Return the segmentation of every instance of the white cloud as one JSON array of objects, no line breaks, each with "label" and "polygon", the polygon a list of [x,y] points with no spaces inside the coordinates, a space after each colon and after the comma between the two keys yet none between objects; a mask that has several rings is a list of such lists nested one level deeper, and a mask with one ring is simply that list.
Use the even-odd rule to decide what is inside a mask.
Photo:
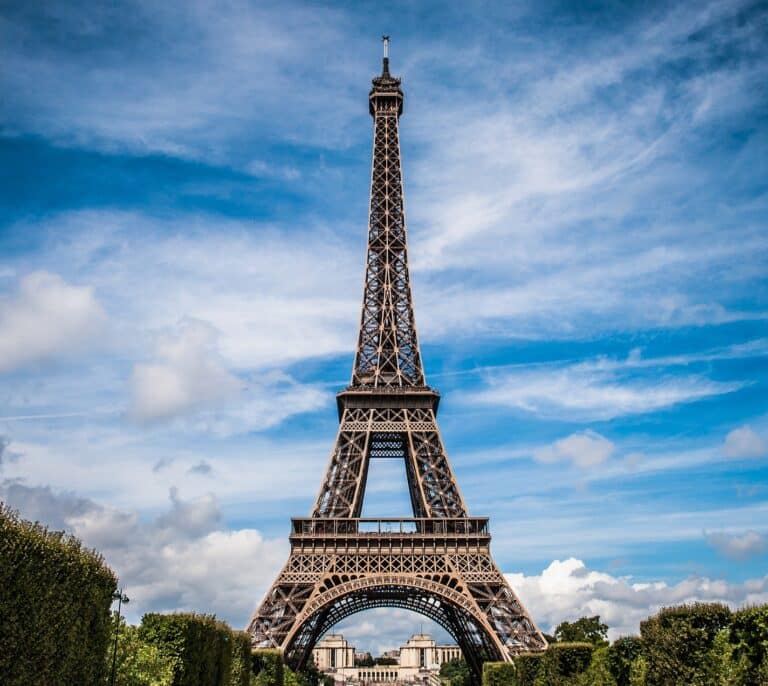
[{"label": "white cloud", "polygon": [[590,430],[574,433],[567,437],[556,441],[550,445],[542,447],[534,451],[534,456],[538,461],[548,463],[563,461],[572,463],[581,468],[588,468],[602,463],[613,455],[616,446],[612,442],[603,436]]},{"label": "white cloud", "polygon": [[[221,356],[237,370],[266,369],[303,359],[354,350],[356,320],[359,313],[363,259],[359,244],[352,246],[342,240],[337,226],[333,231],[321,223],[298,227],[196,215],[165,219],[129,212],[80,211],[62,214],[44,223],[20,224],[19,230],[55,235],[48,249],[35,256],[35,262],[78,272],[97,288],[107,310],[121,315],[113,317],[114,337],[121,353],[134,358],[147,354],[148,332],[166,330],[170,324],[182,320],[201,320],[216,329],[216,346]],[[358,226],[355,236],[364,236]]]},{"label": "white cloud", "polygon": [[768,576],[735,584],[722,580],[713,580],[702,577],[692,577],[671,585],[664,582],[633,582],[630,577],[619,577],[589,569],[581,560],[570,558],[565,560],[554,560],[540,575],[506,574],[507,578],[529,611],[543,630],[550,631],[563,620],[571,621],[582,616],[599,615],[610,627],[609,636],[613,638],[622,635],[639,633],[639,622],[665,606],[696,601],[723,602],[732,607],[768,602]]},{"label": "white cloud", "polygon": [[733,458],[752,458],[761,457],[768,453],[768,446],[763,438],[759,435],[748,425],[745,425],[729,432],[726,437],[723,450],[724,454],[728,457]]},{"label": "white cloud", "polygon": [[740,534],[721,532],[712,532],[705,535],[707,542],[715,548],[718,552],[726,557],[737,560],[747,559],[765,552],[768,548],[768,537],[754,530],[750,530]]},{"label": "white cloud", "polygon": [[22,366],[54,359],[80,351],[94,338],[104,323],[105,315],[91,287],[75,286],[67,283],[58,275],[42,271],[37,271],[27,275],[20,280],[18,291],[15,295],[0,297],[0,373],[11,371]]},{"label": "white cloud", "polygon": [[172,490],[171,508],[149,521],[142,520],[136,512],[107,507],[74,495],[56,493],[47,488],[30,488],[18,483],[0,483],[0,495],[12,507],[20,510],[22,516],[65,529],[82,539],[86,545],[96,547],[117,574],[131,601],[126,610],[134,622],[146,611],[191,610],[216,614],[238,628],[242,628],[286,558],[287,546],[284,540],[266,540],[256,529],[225,530],[221,525],[221,517],[215,498],[210,495],[184,501]]},{"label": "white cloud", "polygon": [[194,415],[193,426],[222,435],[254,430],[262,430],[275,426],[289,416],[318,409],[327,403],[327,394],[319,389],[297,383],[287,374],[272,372],[240,378],[230,372],[218,349],[218,332],[209,324],[200,320],[186,319],[171,333],[163,336],[156,345],[155,362],[135,364],[132,376],[132,415],[140,421],[168,420],[185,415]]},{"label": "white cloud", "polygon": [[240,383],[226,368],[216,348],[216,331],[203,321],[188,319],[181,323],[173,335],[163,337],[157,344],[155,353],[157,358],[155,362],[135,364],[132,376],[132,414],[140,420],[147,421],[167,419],[189,411],[217,405],[236,396]]}]

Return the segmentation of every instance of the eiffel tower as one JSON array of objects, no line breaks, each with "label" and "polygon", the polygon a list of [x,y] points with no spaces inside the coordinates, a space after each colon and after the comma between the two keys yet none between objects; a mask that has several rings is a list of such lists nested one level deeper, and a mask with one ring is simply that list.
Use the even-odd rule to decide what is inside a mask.
[{"label": "eiffel tower", "polygon": [[[414,611],[435,620],[457,641],[469,665],[474,683],[479,683],[483,660],[509,661],[518,652],[545,650],[547,642],[491,558],[488,518],[470,516],[450,465],[436,421],[440,394],[426,384],[417,338],[407,260],[406,232],[398,126],[404,103],[400,79],[389,75],[388,38],[384,38],[383,74],[373,79],[368,108],[375,121],[367,255],[360,330],[350,385],[336,395],[340,426],[331,457],[310,517],[292,519],[290,557],[248,624],[254,648],[281,648],[287,663],[300,670],[306,665],[316,641],[335,624],[352,614],[376,607],[395,607]],[[369,461],[373,458],[404,459],[413,519],[361,519]]]}]

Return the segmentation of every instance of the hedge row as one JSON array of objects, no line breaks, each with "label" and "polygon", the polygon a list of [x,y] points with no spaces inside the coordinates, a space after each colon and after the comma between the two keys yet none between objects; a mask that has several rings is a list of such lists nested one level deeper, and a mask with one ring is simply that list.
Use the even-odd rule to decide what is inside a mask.
[{"label": "hedge row", "polygon": [[[725,605],[697,603],[664,609],[655,616],[641,623],[642,652],[644,679],[640,686],[665,686],[681,684],[716,684],[720,686],[765,686],[768,682],[768,605],[745,608],[732,613]],[[637,676],[633,686],[641,682]]]},{"label": "hedge row", "polygon": [[588,643],[554,643],[543,653],[518,655],[512,663],[496,663],[486,662],[483,666],[483,686],[576,686],[585,682],[580,680],[590,666],[595,645]]},{"label": "hedge row", "polygon": [[252,656],[251,637],[247,632],[239,631],[234,631],[232,634],[232,649],[230,686],[250,686],[252,670]]},{"label": "hedge row", "polygon": [[552,643],[544,653],[518,655],[512,664],[486,662],[483,673],[483,686],[768,686],[768,605],[746,608],[733,612],[723,605],[695,603],[665,609],[641,623],[641,637],[623,637],[606,647],[604,641],[592,643]]},{"label": "hedge row", "polygon": [[0,503],[0,647],[0,682],[5,686],[29,686],[33,684],[59,685],[102,686],[105,676],[105,660],[111,632],[110,608],[118,580],[99,554],[83,547],[78,539],[21,519],[17,514]]},{"label": "hedge row", "polygon": [[282,654],[279,650],[267,649],[254,650],[252,658],[253,672],[256,676],[254,680],[256,686],[283,686],[284,682],[284,671]]},{"label": "hedge row", "polygon": [[142,642],[156,647],[170,665],[172,674],[171,686],[247,686],[250,681],[251,666],[250,661],[250,641],[248,635],[242,632],[233,632],[229,626],[210,615],[187,613],[159,614],[150,613],[144,616],[138,633]]}]

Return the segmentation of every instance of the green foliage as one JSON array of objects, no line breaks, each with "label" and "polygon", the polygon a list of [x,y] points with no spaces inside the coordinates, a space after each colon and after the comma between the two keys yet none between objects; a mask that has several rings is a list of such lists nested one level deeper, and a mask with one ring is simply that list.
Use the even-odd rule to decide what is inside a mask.
[{"label": "green foliage", "polygon": [[730,642],[733,647],[733,659],[738,665],[741,677],[745,686],[749,686],[768,683],[768,605],[741,609],[733,614],[730,631]]},{"label": "green foliage", "polygon": [[[141,640],[138,628],[130,625],[126,625],[125,620],[121,618],[120,622],[118,646],[116,657],[116,686],[172,686],[173,671],[171,661],[162,655],[158,647],[147,643]],[[112,658],[112,650],[107,652],[107,673],[111,672]],[[117,620],[117,614],[113,613],[113,619]]]},{"label": "green foliage", "polygon": [[361,659],[355,658],[355,666],[360,667],[373,667],[375,663],[373,658],[370,653],[365,653],[365,656]]},{"label": "green foliage", "polygon": [[550,646],[544,654],[539,671],[534,682],[535,686],[575,686],[580,683],[579,678],[587,669],[590,663],[594,646],[590,643],[583,642],[579,643],[556,643]]},{"label": "green foliage", "polygon": [[284,669],[282,655],[279,650],[269,649],[259,649],[253,651],[252,660],[252,665],[253,673],[257,677],[251,681],[261,686],[284,686]]},{"label": "green foliage", "polygon": [[556,627],[554,636],[556,642],[566,642],[570,643],[579,642],[583,642],[590,643],[597,646],[604,646],[608,644],[607,639],[608,626],[600,621],[599,615],[591,617],[583,617],[572,623],[565,621],[560,624]]},{"label": "green foliage", "polygon": [[79,540],[60,532],[51,532],[39,524],[27,522],[0,502],[0,682],[5,686],[58,685],[101,686],[105,675],[105,660],[111,632],[110,608],[117,583],[116,578],[98,553],[83,547]]},{"label": "green foliage", "polygon": [[609,649],[606,647],[600,647],[594,650],[591,660],[587,669],[580,677],[578,681],[579,686],[617,686],[617,683],[610,669],[609,656]]},{"label": "green foliage", "polygon": [[226,624],[216,621],[215,617],[208,615],[176,613],[172,614],[149,613],[143,617],[139,635],[142,640],[157,647],[162,655],[171,663],[173,675],[172,686],[229,686],[232,651],[232,632]]},{"label": "green foliage", "polygon": [[285,665],[283,674],[284,678],[284,686],[303,686],[297,674],[289,667]]},{"label": "green foliage", "polygon": [[543,656],[543,653],[522,653],[514,658],[514,662],[516,670],[516,681],[514,682],[516,686],[534,686],[536,678],[538,674]]},{"label": "green foliage", "polygon": [[470,686],[471,678],[468,665],[465,660],[461,658],[457,658],[441,664],[439,675],[445,684],[446,681],[451,686]]},{"label": "green foliage", "polygon": [[647,662],[644,657],[641,655],[632,662],[630,672],[630,676],[629,680],[630,686],[646,686],[646,676],[648,667]]},{"label": "green foliage", "polygon": [[391,666],[399,664],[396,659],[389,657],[377,657],[374,661],[374,665],[385,666]]},{"label": "green foliage", "polygon": [[515,667],[513,663],[497,662],[485,662],[483,665],[482,680],[482,686],[509,686],[515,683]]},{"label": "green foliage", "polygon": [[711,654],[716,634],[730,625],[731,612],[725,605],[696,603],[666,608],[653,617],[641,622],[641,633],[643,644],[643,654],[647,663],[646,686],[710,686]]},{"label": "green foliage", "polygon": [[230,686],[250,686],[252,660],[251,655],[251,637],[247,632],[235,631],[232,634],[231,649]]},{"label": "green foliage", "polygon": [[632,663],[640,656],[642,649],[642,642],[640,638],[635,636],[626,636],[616,640],[609,649],[608,654],[608,661],[611,672],[618,686],[630,686],[630,674]]}]

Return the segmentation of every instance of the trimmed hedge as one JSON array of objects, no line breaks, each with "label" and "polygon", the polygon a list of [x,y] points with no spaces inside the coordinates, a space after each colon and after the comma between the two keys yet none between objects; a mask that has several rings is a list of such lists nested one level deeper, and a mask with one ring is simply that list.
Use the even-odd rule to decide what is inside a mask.
[{"label": "trimmed hedge", "polygon": [[739,674],[744,684],[753,685],[768,683],[768,605],[744,608],[733,613],[730,631],[730,642],[733,648],[732,657],[736,663]]},{"label": "trimmed hedge", "polygon": [[587,669],[580,677],[578,682],[580,686],[617,686],[617,683],[610,669],[609,658],[609,651],[608,647],[602,646],[595,649],[592,655],[591,660]]},{"label": "trimmed hedge", "polygon": [[718,603],[696,603],[662,609],[657,615],[642,622],[640,626],[643,645],[643,656],[647,665],[645,680],[647,686],[667,686],[671,684],[704,684],[709,683],[712,669],[711,652],[717,634],[730,626],[732,615],[728,607]]},{"label": "trimmed hedge", "polygon": [[509,686],[515,683],[515,674],[516,672],[514,664],[503,662],[486,662],[483,664],[482,677],[482,686]]},{"label": "trimmed hedge", "polygon": [[147,643],[157,646],[163,656],[171,661],[173,673],[172,686],[229,686],[233,637],[231,631],[227,625],[216,620],[214,616],[190,613],[176,613],[168,614],[148,613],[143,617],[139,632],[140,638]]},{"label": "trimmed hedge", "polygon": [[284,680],[284,674],[282,654],[280,650],[270,649],[258,649],[253,651],[252,658],[253,672],[256,676],[255,682],[260,686],[283,686]]},{"label": "trimmed hedge", "polygon": [[540,668],[534,682],[535,686],[569,686],[577,684],[579,676],[586,671],[590,663],[594,646],[590,643],[556,643],[549,646],[542,658]]},{"label": "trimmed hedge", "polygon": [[543,653],[524,653],[514,657],[514,662],[516,670],[515,681],[516,686],[534,686],[536,677],[540,668]]},{"label": "trimmed hedge", "polygon": [[608,656],[608,660],[611,672],[618,686],[630,686],[630,675],[633,662],[639,657],[642,651],[642,640],[636,636],[627,636],[616,639],[609,649]]},{"label": "trimmed hedge", "polygon": [[53,532],[38,523],[27,522],[0,502],[0,682],[5,686],[29,686],[33,684],[93,686],[101,686],[105,677],[105,662],[112,626],[110,608],[117,583],[115,575],[105,564],[101,555],[82,546],[79,540],[62,532]]},{"label": "trimmed hedge", "polygon": [[251,637],[247,632],[239,631],[234,631],[232,634],[232,649],[230,679],[230,686],[249,686],[252,672],[251,643]]}]

